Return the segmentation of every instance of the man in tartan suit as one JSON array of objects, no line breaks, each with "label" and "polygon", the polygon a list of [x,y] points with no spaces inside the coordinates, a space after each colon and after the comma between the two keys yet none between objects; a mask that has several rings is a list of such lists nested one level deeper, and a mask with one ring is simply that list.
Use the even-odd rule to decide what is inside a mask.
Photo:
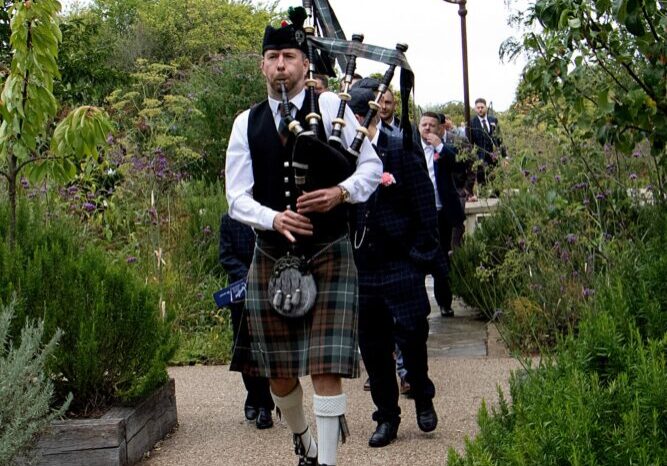
[{"label": "man in tartan suit", "polygon": [[[370,378],[371,394],[377,409],[373,415],[378,427],[369,440],[370,447],[384,447],[395,439],[400,421],[399,393],[393,356],[395,341],[402,352],[412,395],[415,401],[418,427],[426,433],[437,427],[437,417],[432,401],[436,390],[428,375],[427,349],[429,302],[425,286],[425,274],[436,267],[446,268],[438,238],[434,191],[421,157],[411,151],[404,150],[402,140],[377,129],[379,117],[369,125],[369,136],[383,164],[383,173],[381,185],[366,203],[356,209],[353,241],[359,276],[359,331],[362,356]],[[374,91],[362,88],[352,88],[350,106],[359,120],[363,119],[369,107],[368,102],[374,100]]]},{"label": "man in tartan suit", "polygon": [[[250,227],[231,218],[228,214],[224,214],[221,220],[219,242],[219,262],[227,274],[229,283],[247,279],[248,269],[252,261],[255,244],[255,235]],[[257,429],[266,429],[273,427],[272,411],[274,407],[274,402],[270,395],[269,382],[265,377],[242,374],[242,379],[247,392],[244,408],[245,417],[249,421],[254,421]],[[244,310],[245,304],[241,302],[229,304],[232,322],[234,342],[239,342],[243,345],[247,345],[248,337],[247,319]]]},{"label": "man in tartan suit", "polygon": [[[302,24],[305,12],[300,23],[284,24],[281,28],[266,27],[263,43],[262,71],[266,79],[268,99],[239,115],[234,123],[226,156],[226,190],[230,216],[255,228],[257,232],[257,243],[248,278],[247,306],[250,344],[245,347],[235,345],[231,369],[269,378],[273,399],[292,432],[300,465],[335,465],[339,437],[345,430],[346,395],[342,393],[341,377],[359,377],[357,323],[357,276],[348,234],[348,203],[365,202],[377,186],[381,173],[381,163],[368,142],[362,145],[355,172],[336,186],[298,194],[290,159],[296,136],[280,132],[281,83],[287,88],[291,115],[305,127],[310,90],[305,90],[305,77],[310,62],[305,56],[306,42]],[[300,319],[287,318],[273,310],[267,288],[272,269],[277,259],[292,251],[293,246],[309,260],[309,268],[317,286],[317,298],[311,311]],[[330,134],[340,101],[332,92],[323,92],[315,99],[323,120],[319,130],[323,139]],[[318,437],[317,443],[305,420],[299,376],[311,375],[315,393],[313,401]],[[352,112],[348,110],[342,136],[346,144],[353,140],[358,125]]]}]

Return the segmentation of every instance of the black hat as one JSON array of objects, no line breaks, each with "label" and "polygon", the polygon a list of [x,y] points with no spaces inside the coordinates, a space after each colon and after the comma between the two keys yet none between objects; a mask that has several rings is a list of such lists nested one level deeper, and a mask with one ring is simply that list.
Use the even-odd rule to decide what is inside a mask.
[{"label": "black hat", "polygon": [[380,81],[374,78],[364,78],[356,82],[355,82],[352,88],[358,88],[369,89],[374,92],[378,91],[380,85]]},{"label": "black hat", "polygon": [[373,91],[369,89],[357,86],[354,86],[349,92],[351,98],[348,102],[348,105],[356,115],[365,116],[369,110],[369,106],[368,102],[375,100],[375,95]]},{"label": "black hat", "polygon": [[307,44],[306,35],[303,28],[303,24],[307,16],[306,10],[302,7],[288,8],[288,16],[291,22],[283,21],[280,28],[275,28],[270,25],[266,27],[263,40],[262,50],[262,54],[269,50],[279,50],[291,48],[295,48],[307,53]]}]

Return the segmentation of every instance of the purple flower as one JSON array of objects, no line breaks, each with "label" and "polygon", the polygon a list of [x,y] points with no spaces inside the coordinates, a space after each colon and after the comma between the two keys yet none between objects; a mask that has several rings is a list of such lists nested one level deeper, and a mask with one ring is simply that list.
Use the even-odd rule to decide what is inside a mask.
[{"label": "purple flower", "polygon": [[584,298],[587,298],[593,296],[595,293],[595,289],[588,288],[584,288],[582,291],[582,294]]},{"label": "purple flower", "polygon": [[629,175],[629,179],[633,181],[637,179],[638,177],[636,173],[632,173]]},{"label": "purple flower", "polygon": [[107,136],[106,140],[107,144],[112,145],[114,142],[114,138],[112,134],[111,133]]},{"label": "purple flower", "polygon": [[541,227],[538,225],[536,225],[532,227],[532,232],[537,235],[541,233]]},{"label": "purple flower", "polygon": [[521,173],[525,176],[523,177],[528,177],[530,174],[531,173],[527,170],[525,169],[521,171],[523,172]]},{"label": "purple flower", "polygon": [[91,200],[95,198],[95,193],[93,192],[87,192],[86,194],[86,198],[89,200]]},{"label": "purple flower", "polygon": [[203,228],[202,232],[205,236],[209,236],[210,235],[212,231],[210,226],[208,225],[207,225]]},{"label": "purple flower", "polygon": [[654,188],[653,188],[652,184],[648,184],[650,185],[647,185],[645,189],[650,192],[651,190],[652,192]]},{"label": "purple flower", "polygon": [[542,165],[538,167],[538,171],[542,173],[544,173],[546,171],[547,167],[546,165]]},{"label": "purple flower", "polygon": [[526,244],[525,240],[522,238],[518,240],[518,246],[521,251],[525,250]]},{"label": "purple flower", "polygon": [[639,158],[643,155],[642,154],[640,150],[635,150],[632,154],[633,157],[635,158]]},{"label": "purple flower", "polygon": [[560,158],[560,162],[563,164],[567,164],[569,160],[567,156],[563,156]]},{"label": "purple flower", "polygon": [[554,178],[556,182],[561,182],[561,176],[559,175],[555,175]]},{"label": "purple flower", "polygon": [[567,262],[566,263],[570,261],[570,253],[567,251],[563,251],[560,256],[560,258],[563,262]]},{"label": "purple flower", "polygon": [[596,195],[596,199],[599,201],[603,201],[606,198],[604,193],[599,193]]},{"label": "purple flower", "polygon": [[72,185],[67,188],[67,194],[70,195],[74,195],[78,192],[78,188],[76,185]]},{"label": "purple flower", "polygon": [[571,233],[566,236],[566,239],[569,244],[575,244],[577,240],[577,236],[574,234]]},{"label": "purple flower", "polygon": [[126,261],[129,264],[135,263],[137,262],[137,258],[134,256],[127,256]]},{"label": "purple flower", "polygon": [[30,185],[27,179],[22,177],[20,182],[22,186],[24,189],[28,189],[30,186]]},{"label": "purple flower", "polygon": [[538,179],[535,175],[534,175],[530,177],[530,180],[531,184],[536,184]]},{"label": "purple flower", "polygon": [[85,211],[90,212],[94,211],[96,208],[95,204],[94,204],[90,202],[84,202],[82,206]]}]

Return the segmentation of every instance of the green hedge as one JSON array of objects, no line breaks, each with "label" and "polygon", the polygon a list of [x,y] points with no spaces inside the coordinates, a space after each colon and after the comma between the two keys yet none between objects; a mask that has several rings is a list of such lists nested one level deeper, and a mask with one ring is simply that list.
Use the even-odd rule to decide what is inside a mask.
[{"label": "green hedge", "polygon": [[[19,240],[14,250],[10,249],[5,239],[0,244],[0,299],[6,303],[14,292],[18,297],[15,334],[26,319],[44,319],[47,336],[59,328],[63,330],[61,342],[49,366],[60,401],[71,392],[74,396],[71,409],[80,414],[102,408],[115,401],[130,402],[148,394],[167,379],[166,363],[176,348],[171,338],[168,319],[160,314],[157,294],[140,280],[124,262],[113,261],[106,252],[87,242],[72,224],[60,219],[42,220],[45,212],[23,208],[19,214]],[[6,210],[0,209],[0,233],[6,238]]]}]

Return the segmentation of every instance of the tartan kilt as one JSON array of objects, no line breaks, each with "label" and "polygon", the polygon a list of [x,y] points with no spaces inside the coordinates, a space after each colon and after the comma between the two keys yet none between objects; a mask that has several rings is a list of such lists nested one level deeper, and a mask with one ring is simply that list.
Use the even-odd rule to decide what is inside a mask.
[{"label": "tartan kilt", "polygon": [[[246,300],[247,321],[250,338],[249,346],[235,341],[230,369],[250,375],[272,378],[294,378],[308,375],[333,374],[348,378],[359,377],[357,272],[349,238],[346,236],[333,244],[312,260],[310,266],[317,288],[316,302],[310,312],[301,318],[287,318],[280,315],[272,308],[268,295],[268,283],[275,260],[281,256],[283,250],[272,246],[262,239],[258,239],[248,277]],[[313,244],[311,257],[331,243]]]}]

